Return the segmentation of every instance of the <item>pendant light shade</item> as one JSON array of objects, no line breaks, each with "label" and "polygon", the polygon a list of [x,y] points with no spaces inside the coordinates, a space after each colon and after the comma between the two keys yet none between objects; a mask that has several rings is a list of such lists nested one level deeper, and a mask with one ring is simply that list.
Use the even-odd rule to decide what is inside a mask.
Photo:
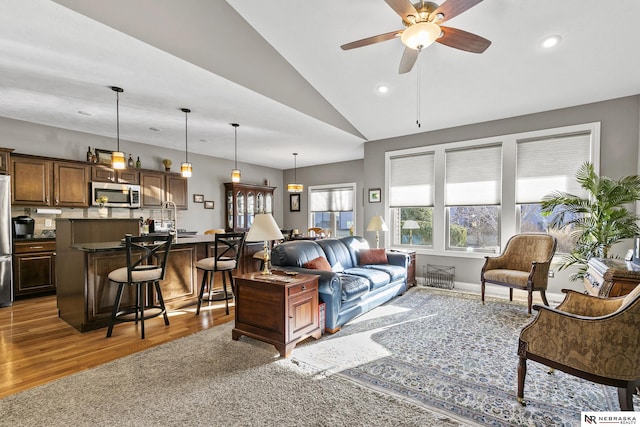
[{"label": "pendant light shade", "polygon": [[291,193],[300,193],[304,191],[304,185],[302,184],[297,183],[297,157],[298,153],[293,153],[294,157],[294,183],[291,183],[287,184],[287,191]]},{"label": "pendant light shade", "polygon": [[185,161],[181,163],[180,172],[181,170],[181,176],[187,178],[192,176],[192,166],[190,162],[188,162],[188,136],[187,138],[188,130],[188,114],[192,111],[187,108],[182,108],[181,111],[185,113]]},{"label": "pendant light shade", "polygon": [[231,123],[231,124],[234,128],[234,136],[235,144],[234,142],[235,150],[235,155],[234,168],[231,173],[231,181],[235,183],[240,182],[241,176],[240,170],[238,169],[237,164],[237,129],[240,125],[236,123]]},{"label": "pendant light shade", "polygon": [[120,151],[119,142],[119,94],[123,92],[123,89],[118,87],[112,86],[111,89],[116,92],[116,104],[117,142],[117,151],[112,152],[112,160],[111,165],[113,169],[126,169],[126,161],[124,153]]}]

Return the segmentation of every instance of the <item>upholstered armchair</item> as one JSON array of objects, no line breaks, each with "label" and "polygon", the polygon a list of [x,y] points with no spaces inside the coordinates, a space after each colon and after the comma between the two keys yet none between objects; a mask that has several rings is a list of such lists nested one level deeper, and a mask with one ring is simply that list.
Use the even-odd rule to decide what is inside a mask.
[{"label": "upholstered armchair", "polygon": [[528,291],[528,313],[532,314],[533,291],[540,291],[543,304],[548,305],[545,292],[547,288],[549,268],[557,245],[555,237],[546,234],[536,233],[524,233],[513,236],[508,242],[502,254],[496,257],[486,257],[485,263],[481,271],[481,297],[483,304],[485,299],[485,283],[510,287],[509,292],[510,301],[513,301],[513,288],[520,289]]},{"label": "upholstered armchair", "polygon": [[621,410],[633,410],[632,396],[640,382],[640,285],[626,296],[614,298],[604,298],[592,296],[565,289],[566,295],[564,301],[556,308],[536,305],[537,315],[532,322],[520,332],[518,351],[519,358],[517,395],[519,403],[524,404],[524,388],[526,373],[526,360],[532,360],[581,378],[601,384],[618,387],[618,396]]}]

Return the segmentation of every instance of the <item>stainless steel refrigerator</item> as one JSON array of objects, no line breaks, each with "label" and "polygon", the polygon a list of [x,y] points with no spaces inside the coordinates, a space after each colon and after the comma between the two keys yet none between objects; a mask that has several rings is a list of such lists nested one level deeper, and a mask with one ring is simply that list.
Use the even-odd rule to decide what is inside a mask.
[{"label": "stainless steel refrigerator", "polygon": [[11,305],[13,300],[12,269],[12,241],[11,216],[10,175],[0,175],[0,307]]}]

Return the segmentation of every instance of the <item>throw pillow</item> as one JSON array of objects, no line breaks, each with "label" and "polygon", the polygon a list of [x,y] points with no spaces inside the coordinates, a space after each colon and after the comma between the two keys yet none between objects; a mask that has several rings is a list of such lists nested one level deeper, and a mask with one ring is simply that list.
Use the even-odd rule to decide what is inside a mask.
[{"label": "throw pillow", "polygon": [[324,257],[318,257],[316,258],[311,260],[304,264],[303,265],[304,268],[313,269],[317,270],[332,271],[331,265],[329,263]]},{"label": "throw pillow", "polygon": [[359,257],[360,265],[384,264],[388,264],[388,261],[385,249],[363,249],[359,250]]}]

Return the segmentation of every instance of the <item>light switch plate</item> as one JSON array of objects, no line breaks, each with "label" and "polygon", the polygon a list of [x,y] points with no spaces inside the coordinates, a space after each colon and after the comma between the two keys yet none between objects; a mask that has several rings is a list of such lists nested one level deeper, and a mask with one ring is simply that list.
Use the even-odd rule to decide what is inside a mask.
[{"label": "light switch plate", "polygon": [[53,219],[45,219],[45,227],[51,227],[53,225],[52,220]]}]

